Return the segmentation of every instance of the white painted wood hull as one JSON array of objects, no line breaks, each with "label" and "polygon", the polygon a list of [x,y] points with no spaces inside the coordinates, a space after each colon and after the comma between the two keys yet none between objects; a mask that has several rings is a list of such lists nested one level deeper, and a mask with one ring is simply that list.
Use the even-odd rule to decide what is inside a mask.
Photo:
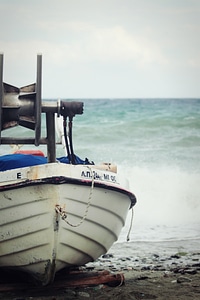
[{"label": "white painted wood hull", "polygon": [[[64,268],[83,264],[96,259],[107,251],[117,239],[124,224],[129,208],[135,204],[135,196],[120,184],[117,174],[104,170],[92,165],[87,166],[81,165],[68,165],[60,163],[48,164],[0,172],[0,267],[28,272],[38,281],[45,285],[53,281],[56,272]],[[66,214],[63,219],[58,210]]]}]

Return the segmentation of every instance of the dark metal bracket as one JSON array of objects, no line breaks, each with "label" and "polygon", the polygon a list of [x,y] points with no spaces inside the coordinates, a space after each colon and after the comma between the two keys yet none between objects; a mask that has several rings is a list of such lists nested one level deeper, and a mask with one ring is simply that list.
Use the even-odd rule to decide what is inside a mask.
[{"label": "dark metal bracket", "polygon": [[[64,120],[68,117],[71,121],[76,114],[83,114],[83,102],[56,101],[42,102],[41,98],[42,90],[42,54],[37,54],[37,70],[36,83],[31,84],[20,88],[13,86],[3,82],[3,54],[0,54],[0,144],[33,144],[38,147],[41,144],[47,144],[47,150],[48,162],[54,162],[56,159],[56,150],[55,127],[55,114],[63,116]],[[19,125],[35,131],[35,138],[7,137],[1,137],[1,133],[2,131],[13,127]],[[41,114],[46,113],[46,132],[47,136],[45,138],[41,138]]]}]

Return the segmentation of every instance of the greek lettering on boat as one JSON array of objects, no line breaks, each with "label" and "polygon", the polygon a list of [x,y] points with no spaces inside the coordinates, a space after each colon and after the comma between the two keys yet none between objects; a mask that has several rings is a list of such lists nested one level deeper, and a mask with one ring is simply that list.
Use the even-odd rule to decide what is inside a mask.
[{"label": "greek lettering on boat", "polygon": [[88,171],[82,171],[81,173],[81,177],[88,178],[86,179],[90,179],[94,178],[92,179],[96,180],[111,182],[116,182],[117,180],[116,181],[116,177],[115,175],[111,175],[107,173],[102,173],[102,174],[95,171],[90,172],[92,171],[86,170]]}]

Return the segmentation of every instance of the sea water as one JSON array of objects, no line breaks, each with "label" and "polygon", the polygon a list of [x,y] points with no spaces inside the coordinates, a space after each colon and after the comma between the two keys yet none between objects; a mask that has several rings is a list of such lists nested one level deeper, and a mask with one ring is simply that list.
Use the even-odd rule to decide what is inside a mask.
[{"label": "sea water", "polygon": [[[134,215],[130,237],[130,241],[148,241],[191,240],[200,238],[200,99],[77,99],[84,102],[84,114],[75,116],[73,130],[74,152],[81,158],[87,158],[97,164],[103,162],[109,162],[117,164],[119,173],[128,178],[131,191],[136,195],[137,203],[134,208]],[[131,223],[131,211],[118,241],[124,242]],[[58,146],[57,156],[62,156],[64,151],[62,147]],[[19,127],[12,129],[15,135],[19,134]],[[23,136],[27,134],[27,129],[21,129]],[[46,126],[43,117],[43,133]],[[0,154],[4,153],[1,146]]]},{"label": "sea water", "polygon": [[[77,117],[75,132],[75,147],[79,156],[85,155],[96,162],[111,162],[117,164],[119,172],[128,178],[131,190],[136,194],[137,202],[134,211],[133,225],[130,237],[131,241],[151,241],[200,238],[200,99],[99,99],[85,101],[85,113],[83,117]],[[131,221],[131,214],[128,215],[126,225],[121,234],[119,241],[125,240]]]}]

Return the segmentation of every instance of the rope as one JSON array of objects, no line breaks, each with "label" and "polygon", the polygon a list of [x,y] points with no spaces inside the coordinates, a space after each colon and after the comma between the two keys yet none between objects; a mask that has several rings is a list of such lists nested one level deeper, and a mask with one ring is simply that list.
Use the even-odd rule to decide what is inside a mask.
[{"label": "rope", "polygon": [[124,283],[124,275],[120,273],[120,275],[119,273],[120,277],[121,281],[120,281],[119,285],[116,286],[119,287],[123,285]]},{"label": "rope", "polygon": [[134,215],[133,206],[131,212],[132,213],[131,216],[131,221],[129,230],[127,236],[127,241],[131,240],[130,239],[130,233],[132,229],[133,223],[133,219]]},{"label": "rope", "polygon": [[88,166],[87,166],[90,170],[92,175],[92,179],[90,191],[87,204],[84,215],[83,216],[79,223],[75,224],[70,223],[72,222],[67,221],[67,213],[60,205],[56,205],[56,207],[55,209],[57,213],[59,213],[62,219],[63,220],[69,225],[72,227],[78,227],[83,223],[87,216],[89,210],[90,204],[91,206],[92,195],[94,187],[94,175],[91,168]]}]

